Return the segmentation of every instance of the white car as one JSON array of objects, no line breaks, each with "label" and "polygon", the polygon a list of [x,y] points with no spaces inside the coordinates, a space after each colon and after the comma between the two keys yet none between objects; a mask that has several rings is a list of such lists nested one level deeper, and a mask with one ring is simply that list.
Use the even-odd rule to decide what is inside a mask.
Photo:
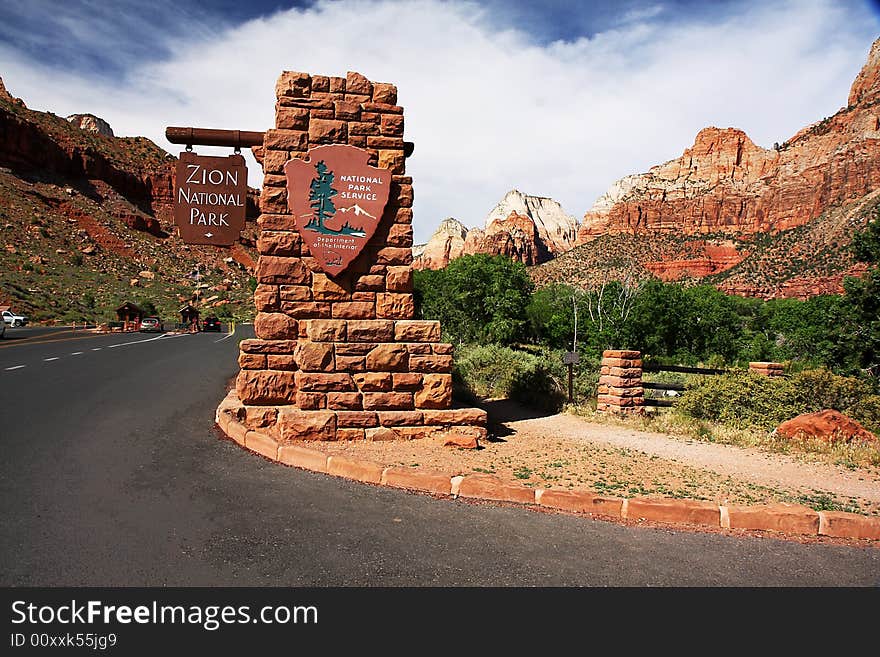
[{"label": "white car", "polygon": [[18,315],[8,310],[3,310],[2,313],[3,324],[13,327],[25,326],[28,322],[28,317],[23,315]]}]

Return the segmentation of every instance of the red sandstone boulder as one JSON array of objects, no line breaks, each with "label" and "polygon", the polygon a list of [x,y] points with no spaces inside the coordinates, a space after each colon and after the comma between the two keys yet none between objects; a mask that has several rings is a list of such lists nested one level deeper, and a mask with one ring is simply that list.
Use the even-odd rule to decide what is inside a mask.
[{"label": "red sandstone boulder", "polygon": [[877,437],[859,424],[836,410],[830,409],[813,413],[803,414],[780,424],[775,431],[778,435],[792,439],[816,438],[824,440],[830,443],[860,441],[876,441]]},{"label": "red sandstone boulder", "polygon": [[456,447],[462,449],[476,449],[479,447],[477,438],[474,436],[455,432],[451,432],[446,435],[443,445],[447,447]]}]

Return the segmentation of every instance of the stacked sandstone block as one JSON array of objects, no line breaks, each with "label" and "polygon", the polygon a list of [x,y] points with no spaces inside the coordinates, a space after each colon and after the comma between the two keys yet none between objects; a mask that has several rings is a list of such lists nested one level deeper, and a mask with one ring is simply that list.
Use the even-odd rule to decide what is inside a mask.
[{"label": "stacked sandstone block", "polygon": [[[265,132],[263,147],[253,149],[265,173],[260,205],[258,249],[255,332],[258,339],[242,341],[236,390],[241,405],[236,414],[246,427],[267,433],[278,441],[358,439],[380,440],[405,439],[449,433],[485,438],[486,413],[478,409],[452,409],[452,345],[440,342],[440,322],[414,320],[412,261],[412,180],[404,175],[403,109],[396,105],[397,91],[392,84],[373,83],[355,72],[342,79],[285,71],[276,84],[276,128]],[[346,270],[334,278],[323,272],[299,234],[288,206],[284,165],[291,158],[304,158],[310,148],[325,144],[348,144],[367,150],[372,165],[393,171],[389,201],[373,237]]]},{"label": "stacked sandstone block", "polygon": [[749,367],[750,371],[769,377],[778,377],[783,375],[783,371],[784,369],[783,364],[772,362],[750,362]]},{"label": "stacked sandstone block", "polygon": [[603,354],[598,385],[597,411],[605,413],[626,414],[637,414],[643,412],[644,404],[644,391],[642,387],[642,363],[640,351],[616,350],[605,350]]}]

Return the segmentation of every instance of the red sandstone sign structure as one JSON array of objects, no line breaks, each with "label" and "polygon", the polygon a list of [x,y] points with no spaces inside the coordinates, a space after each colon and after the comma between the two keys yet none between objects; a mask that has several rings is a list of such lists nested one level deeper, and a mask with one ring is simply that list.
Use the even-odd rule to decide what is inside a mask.
[{"label": "red sandstone sign structure", "polygon": [[181,153],[176,168],[174,220],[182,240],[189,244],[207,244],[221,246],[231,246],[238,238],[245,225],[245,208],[247,193],[247,172],[244,158],[238,154],[225,157],[203,156],[187,151]]},{"label": "red sandstone sign structure", "polygon": [[[221,407],[258,439],[273,441],[279,448],[303,440],[390,440],[452,436],[485,438],[486,412],[472,408],[452,408],[452,344],[442,343],[440,322],[415,320],[412,281],[412,179],[405,175],[404,119],[394,84],[374,83],[351,71],[345,78],[284,71],[276,82],[276,127],[265,132],[262,146],[252,148],[265,173],[260,200],[255,329],[256,339],[241,341],[235,400]],[[352,234],[362,232],[351,249],[342,249]]]}]

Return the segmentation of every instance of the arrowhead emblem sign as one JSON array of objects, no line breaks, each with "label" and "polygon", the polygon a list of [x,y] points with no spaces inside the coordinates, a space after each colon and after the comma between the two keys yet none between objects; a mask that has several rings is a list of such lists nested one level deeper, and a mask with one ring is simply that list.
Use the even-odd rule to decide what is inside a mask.
[{"label": "arrowhead emblem sign", "polygon": [[288,205],[301,236],[323,271],[331,275],[338,275],[358,256],[374,233],[380,221],[390,193],[391,171],[368,165],[370,154],[365,150],[347,145],[326,145],[311,149],[305,159],[289,160],[284,168],[287,179]]}]

